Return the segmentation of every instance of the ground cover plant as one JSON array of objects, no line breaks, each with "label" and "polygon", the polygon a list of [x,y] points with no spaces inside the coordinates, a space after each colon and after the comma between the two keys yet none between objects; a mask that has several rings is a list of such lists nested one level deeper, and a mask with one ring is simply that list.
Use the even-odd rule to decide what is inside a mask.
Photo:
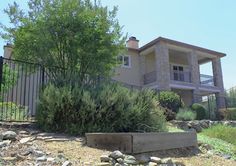
[{"label": "ground cover plant", "polygon": [[213,138],[217,138],[223,140],[232,144],[236,146],[236,128],[234,127],[229,126],[225,125],[216,125],[211,127],[207,129],[204,129],[202,133],[202,134]]}]

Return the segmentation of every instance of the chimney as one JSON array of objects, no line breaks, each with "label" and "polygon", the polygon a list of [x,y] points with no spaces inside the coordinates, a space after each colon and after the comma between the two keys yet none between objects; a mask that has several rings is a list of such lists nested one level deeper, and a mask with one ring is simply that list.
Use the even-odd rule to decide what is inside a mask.
[{"label": "chimney", "polygon": [[130,48],[135,49],[139,49],[139,40],[135,39],[137,38],[133,36],[132,35],[126,43],[127,47]]},{"label": "chimney", "polygon": [[4,46],[4,56],[3,54],[4,58],[9,58],[10,59],[12,54],[13,48],[12,44],[8,43]]}]

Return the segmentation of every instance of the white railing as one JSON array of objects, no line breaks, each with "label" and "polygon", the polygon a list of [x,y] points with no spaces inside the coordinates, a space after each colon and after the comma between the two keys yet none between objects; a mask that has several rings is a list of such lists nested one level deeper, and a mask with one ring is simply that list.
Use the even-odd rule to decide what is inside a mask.
[{"label": "white railing", "polygon": [[173,71],[172,69],[171,73],[170,78],[171,76],[171,80],[185,82],[191,82],[191,73],[190,72],[180,71]]},{"label": "white railing", "polygon": [[214,86],[214,77],[209,75],[201,74],[200,75],[200,83],[203,85],[207,85]]}]

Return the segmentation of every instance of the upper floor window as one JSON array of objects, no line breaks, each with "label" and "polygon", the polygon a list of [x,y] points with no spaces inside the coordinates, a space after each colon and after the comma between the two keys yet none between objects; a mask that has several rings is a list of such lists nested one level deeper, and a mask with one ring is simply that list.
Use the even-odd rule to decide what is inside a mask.
[{"label": "upper floor window", "polygon": [[130,68],[131,66],[131,57],[128,55],[122,55],[118,57],[118,59],[122,67],[125,67]]}]

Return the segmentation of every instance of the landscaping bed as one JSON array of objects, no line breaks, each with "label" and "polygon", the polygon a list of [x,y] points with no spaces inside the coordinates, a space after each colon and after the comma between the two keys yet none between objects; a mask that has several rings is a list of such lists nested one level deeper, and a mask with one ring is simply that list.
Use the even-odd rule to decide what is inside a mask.
[{"label": "landscaping bed", "polygon": [[[95,166],[100,163],[101,163],[100,158],[102,156],[111,154],[111,151],[102,149],[93,148],[86,146],[84,137],[78,136],[70,136],[63,134],[49,133],[45,133],[30,125],[24,125],[19,128],[17,124],[11,125],[0,125],[0,133],[11,130],[16,133],[16,140],[11,140],[11,142],[3,147],[1,147],[0,158],[0,165],[21,165],[23,166],[40,164],[41,165],[53,165],[58,166],[69,162],[69,165],[82,166]],[[137,154],[133,156],[137,160],[150,159],[150,157],[157,157],[164,161],[171,159],[172,163],[177,163],[188,166],[189,165],[198,165],[202,166],[209,165],[222,166],[220,165],[234,166],[236,162],[233,160],[228,160],[221,156],[215,154],[207,153],[206,148],[202,142],[200,145],[201,149],[193,148],[182,148],[170,150],[164,150],[153,152]],[[181,130],[175,128],[171,130],[175,130],[179,132]],[[23,140],[27,141],[25,144]]]}]

